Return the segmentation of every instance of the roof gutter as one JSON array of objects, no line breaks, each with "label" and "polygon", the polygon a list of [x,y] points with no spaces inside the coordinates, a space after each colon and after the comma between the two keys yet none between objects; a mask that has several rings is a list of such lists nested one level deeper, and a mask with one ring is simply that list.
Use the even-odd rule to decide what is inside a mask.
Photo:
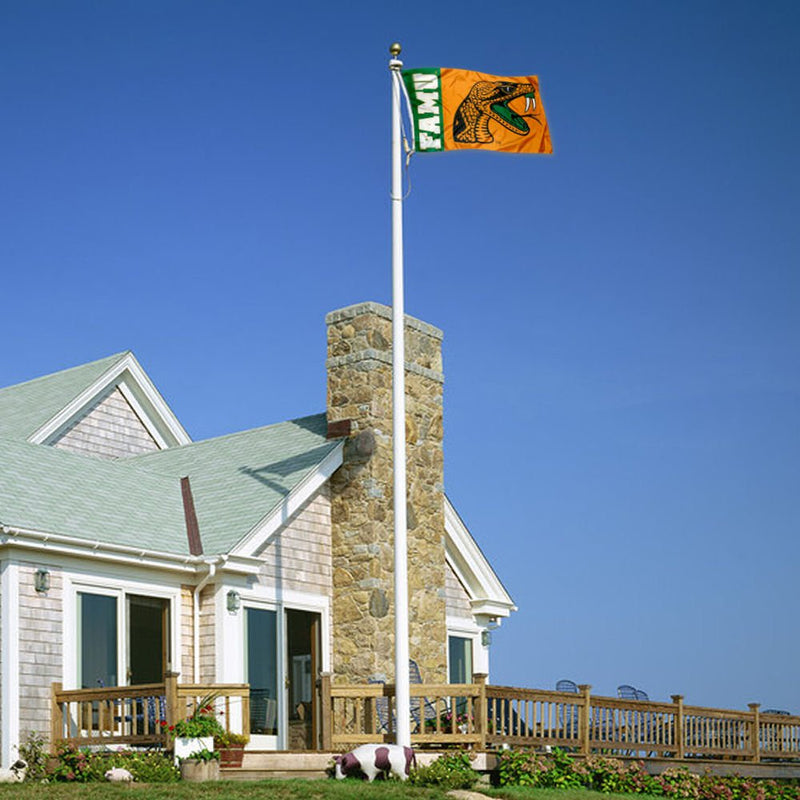
[{"label": "roof gutter", "polygon": [[[63,535],[14,527],[0,523],[0,537],[8,537],[4,540],[0,538],[0,546],[5,545],[81,558],[89,557],[117,563],[156,568],[196,575],[201,568],[209,563],[209,557],[183,554],[176,554],[105,542],[97,540],[80,539]],[[233,572],[248,575],[256,574],[262,565],[258,559],[239,555],[228,562],[228,569]]]},{"label": "roof gutter", "polygon": [[222,556],[212,560],[207,560],[208,571],[204,578],[199,582],[193,591],[193,680],[196,685],[200,682],[200,645],[199,612],[200,594],[207,584],[213,580],[216,574],[217,566],[223,566],[227,560],[227,556]]}]

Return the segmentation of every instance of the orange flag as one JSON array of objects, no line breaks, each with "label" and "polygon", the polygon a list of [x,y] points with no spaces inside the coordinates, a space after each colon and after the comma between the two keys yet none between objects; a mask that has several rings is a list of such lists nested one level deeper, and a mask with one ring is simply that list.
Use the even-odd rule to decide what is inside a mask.
[{"label": "orange flag", "polygon": [[403,78],[410,99],[417,152],[434,152],[457,149],[480,149],[506,152],[543,154],[552,153],[552,146],[537,76],[501,77],[478,72],[445,68],[404,69]]}]

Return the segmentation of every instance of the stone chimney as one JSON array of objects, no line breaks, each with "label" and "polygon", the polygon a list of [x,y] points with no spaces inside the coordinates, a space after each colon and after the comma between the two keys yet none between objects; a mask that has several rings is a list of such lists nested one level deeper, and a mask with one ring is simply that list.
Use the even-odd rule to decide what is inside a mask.
[{"label": "stone chimney", "polygon": [[[331,479],[333,578],[333,679],[340,682],[365,682],[371,678],[394,682],[394,637],[391,308],[369,302],[331,312],[326,318],[328,349],[327,413],[330,436],[348,433],[343,464]],[[425,682],[446,682],[447,641],[444,598],[445,570],[444,530],[441,330],[408,316],[405,321],[407,482],[408,492],[409,654],[418,663]]]}]

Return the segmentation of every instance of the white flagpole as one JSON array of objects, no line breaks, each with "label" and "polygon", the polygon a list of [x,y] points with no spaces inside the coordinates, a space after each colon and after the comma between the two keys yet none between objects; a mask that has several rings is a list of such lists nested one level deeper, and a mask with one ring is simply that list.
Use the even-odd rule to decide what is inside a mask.
[{"label": "white flagpole", "polygon": [[396,729],[396,744],[410,746],[409,626],[408,615],[407,544],[407,506],[405,427],[404,323],[403,272],[401,112],[401,71],[403,64],[398,58],[402,48],[395,42],[390,47],[391,58],[389,63],[392,79],[392,179],[391,190],[392,212],[392,273],[393,295],[392,317],[393,435],[394,553]]}]

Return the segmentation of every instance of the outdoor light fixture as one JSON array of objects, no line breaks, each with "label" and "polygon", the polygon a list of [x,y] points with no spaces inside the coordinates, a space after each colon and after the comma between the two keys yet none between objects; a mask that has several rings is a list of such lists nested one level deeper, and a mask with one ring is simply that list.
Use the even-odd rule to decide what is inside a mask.
[{"label": "outdoor light fixture", "polygon": [[50,587],[50,573],[47,569],[41,568],[36,571],[34,584],[36,592],[41,593],[45,593],[49,591]]},{"label": "outdoor light fixture", "polygon": [[234,590],[230,590],[227,594],[227,610],[230,612],[235,614],[239,609],[241,605],[241,601],[240,594]]},{"label": "outdoor light fixture", "polygon": [[484,630],[481,634],[481,644],[485,647],[491,646],[492,635],[490,630]]}]

